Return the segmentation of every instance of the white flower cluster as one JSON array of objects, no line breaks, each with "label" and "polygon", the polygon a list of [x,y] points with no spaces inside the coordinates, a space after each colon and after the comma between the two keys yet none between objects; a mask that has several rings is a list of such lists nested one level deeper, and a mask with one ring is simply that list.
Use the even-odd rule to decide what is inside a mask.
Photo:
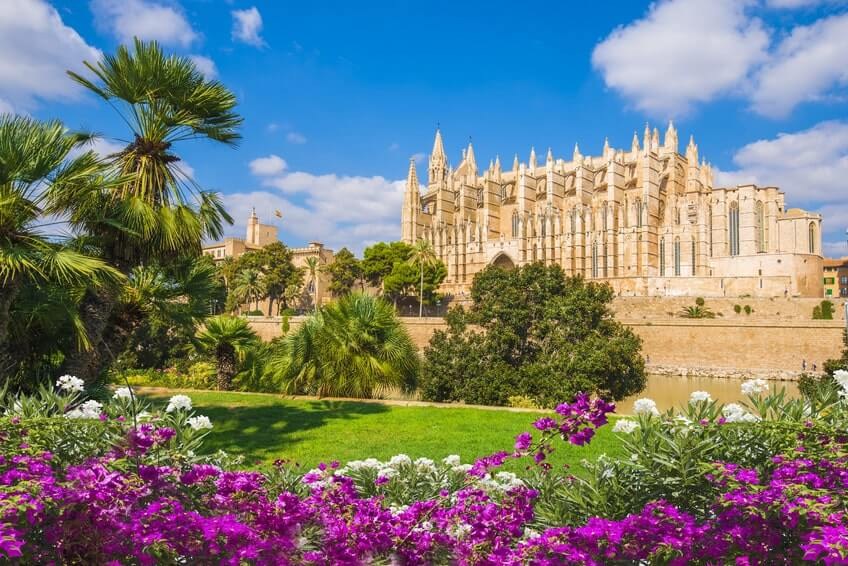
[{"label": "white flower cluster", "polygon": [[724,406],[722,410],[722,413],[727,423],[750,422],[755,422],[759,420],[759,417],[750,413],[741,405],[735,403],[731,403]]},{"label": "white flower cluster", "polygon": [[83,403],[78,407],[65,414],[66,417],[76,419],[76,418],[87,419],[96,419],[100,417],[102,408],[102,404],[94,400],[90,400]]},{"label": "white flower cluster", "polygon": [[116,389],[113,395],[113,398],[119,400],[126,399],[131,400],[134,396],[131,391],[128,387],[123,387]]},{"label": "white flower cluster", "polygon": [[690,404],[695,404],[701,402],[709,402],[712,400],[711,396],[708,392],[702,391],[695,391],[690,394],[690,401],[689,399]]},{"label": "white flower cluster", "polygon": [[848,371],[839,369],[834,372],[834,379],[838,384],[842,390],[839,394],[842,398],[848,397]]},{"label": "white flower cluster", "polygon": [[199,415],[188,418],[186,421],[189,427],[194,430],[212,429],[213,426],[210,420],[207,416]]},{"label": "white flower cluster", "polygon": [[84,381],[78,377],[66,374],[58,378],[56,385],[62,390],[70,392],[81,392],[84,388]]},{"label": "white flower cluster", "polygon": [[742,383],[741,390],[743,395],[752,396],[768,392],[769,388],[768,383],[763,379],[751,379],[753,380],[748,380]]},{"label": "white flower cluster", "polygon": [[657,416],[660,414],[657,408],[656,402],[651,399],[647,398],[639,398],[634,403],[634,413],[638,415],[652,415]]},{"label": "white flower cluster", "polygon": [[192,408],[192,403],[191,398],[185,395],[179,394],[171,397],[168,404],[166,408],[166,412],[170,413],[176,410],[183,410],[190,411]]},{"label": "white flower cluster", "polygon": [[613,427],[613,432],[617,433],[621,433],[630,434],[639,428],[639,424],[635,421],[627,419],[618,419]]},{"label": "white flower cluster", "polygon": [[505,492],[511,489],[524,486],[523,481],[517,477],[514,473],[503,471],[495,473],[494,477],[487,473],[476,482],[480,487],[489,491],[500,491]]}]

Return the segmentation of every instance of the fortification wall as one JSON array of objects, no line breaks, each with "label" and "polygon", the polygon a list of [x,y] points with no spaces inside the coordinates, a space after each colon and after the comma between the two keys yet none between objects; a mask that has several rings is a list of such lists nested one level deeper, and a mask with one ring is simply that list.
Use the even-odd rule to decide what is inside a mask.
[{"label": "fortification wall", "polygon": [[[748,299],[740,304],[749,304],[755,309],[752,315],[736,315],[731,307],[740,300],[708,300],[707,305],[715,311],[725,313],[725,317],[713,319],[683,319],[667,315],[695,302],[690,299],[640,299],[641,305],[630,304],[634,299],[616,299],[615,307],[622,322],[634,330],[643,340],[643,351],[650,371],[655,373],[724,376],[756,376],[786,379],[793,379],[802,372],[802,361],[806,361],[808,371],[815,362],[819,370],[825,360],[840,356],[844,320],[820,321],[811,320],[812,307],[819,302],[815,300],[784,300]],[[441,318],[402,318],[416,346],[424,349],[435,330],[447,327]],[[281,319],[274,317],[250,317],[251,326],[264,341],[281,335]],[[302,323],[304,317],[293,317],[288,323],[293,331]]]}]

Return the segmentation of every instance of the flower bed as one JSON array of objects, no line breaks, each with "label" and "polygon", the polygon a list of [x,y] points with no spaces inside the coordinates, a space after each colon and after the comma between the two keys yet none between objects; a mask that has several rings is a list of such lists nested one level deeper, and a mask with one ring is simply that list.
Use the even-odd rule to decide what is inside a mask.
[{"label": "flower bed", "polygon": [[[717,563],[791,564],[804,560],[833,564],[848,561],[848,520],[845,515],[848,468],[844,390],[835,390],[809,400],[787,400],[778,392],[767,394],[758,382],[746,383],[747,401],[723,407],[699,392],[681,411],[660,414],[649,400],[639,403],[639,414],[626,425],[617,424],[628,452],[625,458],[591,463],[592,477],[580,479],[545,464],[559,440],[585,445],[605,422],[614,406],[583,395],[533,423],[532,431],[518,434],[514,448],[464,465],[456,455],[437,462],[400,455],[386,461],[335,462],[307,471],[281,461],[266,473],[238,469],[225,455],[197,456],[204,436],[213,424],[193,411],[190,398],[176,395],[160,413],[144,405],[126,388],[96,407],[66,378],[55,391],[44,390],[34,398],[6,398],[0,432],[0,558],[23,563],[116,563],[333,564],[370,562],[500,564]],[[527,472],[518,476],[497,469],[508,459],[526,462]],[[76,443],[76,450],[51,448]]]}]

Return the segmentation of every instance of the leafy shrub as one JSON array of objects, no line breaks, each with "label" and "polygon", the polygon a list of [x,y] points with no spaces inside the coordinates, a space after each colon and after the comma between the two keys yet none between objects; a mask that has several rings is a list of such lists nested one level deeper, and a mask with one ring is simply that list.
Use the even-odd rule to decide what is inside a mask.
[{"label": "leafy shrub", "polygon": [[514,408],[539,409],[538,405],[531,399],[527,397],[523,396],[512,396],[508,398],[507,406]]},{"label": "leafy shrub", "polygon": [[715,314],[708,308],[704,306],[699,306],[698,305],[694,306],[684,307],[679,315],[684,318],[698,319],[707,318],[714,318]]},{"label": "leafy shrub", "polygon": [[458,401],[505,405],[512,396],[525,396],[541,407],[551,407],[561,400],[573,398],[578,391],[589,391],[617,399],[641,390],[645,385],[644,362],[639,352],[641,342],[635,334],[614,319],[609,307],[614,292],[608,285],[567,277],[559,267],[532,264],[510,271],[489,267],[475,276],[471,292],[473,303],[469,310],[454,308],[447,315],[448,330],[435,332],[425,350],[421,381],[422,398],[436,401]]},{"label": "leafy shrub", "polygon": [[702,307],[705,305],[705,301],[703,297],[697,297],[695,301],[696,306]]},{"label": "leafy shrub", "polygon": [[742,308],[741,305],[737,304],[734,304],[733,309],[736,314],[740,314],[742,312]]},{"label": "leafy shrub", "polygon": [[833,320],[834,310],[834,303],[828,300],[823,300],[820,304],[814,307],[813,312],[813,319],[822,320]]},{"label": "leafy shrub", "polygon": [[746,315],[749,315],[754,311],[752,307],[751,306],[746,304],[744,307],[744,312],[745,310]]}]

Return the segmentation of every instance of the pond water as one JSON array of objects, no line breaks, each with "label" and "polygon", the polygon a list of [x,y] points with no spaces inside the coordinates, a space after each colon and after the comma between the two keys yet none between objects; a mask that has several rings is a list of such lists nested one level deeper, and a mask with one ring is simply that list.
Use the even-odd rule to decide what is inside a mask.
[{"label": "pond water", "polygon": [[[673,407],[678,408],[688,403],[690,394],[694,391],[706,391],[716,400],[726,403],[744,400],[740,387],[743,380],[725,378],[654,375],[649,374],[646,388],[638,394],[617,402],[617,414],[632,414],[634,400],[645,397],[653,399],[661,412]],[[789,396],[798,398],[799,394],[796,381],[769,381],[770,387],[779,389],[784,388]]]}]

